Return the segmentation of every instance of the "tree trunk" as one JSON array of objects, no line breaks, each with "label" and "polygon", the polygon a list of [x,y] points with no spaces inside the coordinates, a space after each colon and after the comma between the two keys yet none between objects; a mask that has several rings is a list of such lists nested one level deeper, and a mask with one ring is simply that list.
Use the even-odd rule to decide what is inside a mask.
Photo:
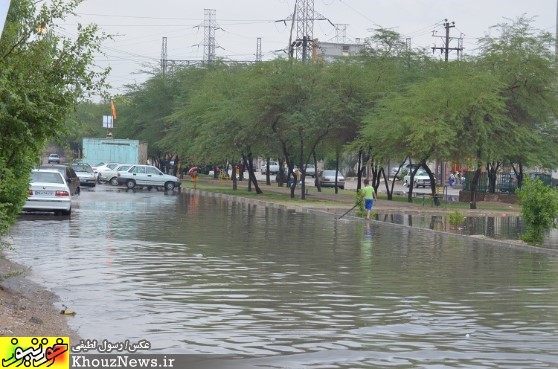
[{"label": "tree trunk", "polygon": [[480,176],[481,172],[480,165],[478,165],[472,180],[471,187],[471,196],[470,209],[476,209],[477,207],[477,202],[476,198],[478,183]]},{"label": "tree trunk", "polygon": [[362,154],[363,156],[362,150],[359,150],[358,155],[357,177],[357,193],[361,188],[361,184],[362,168],[361,170],[362,164]]},{"label": "tree trunk", "polygon": [[[410,177],[408,185],[409,190],[408,193],[408,202],[411,203],[413,202],[413,198],[412,196],[414,185],[414,177],[420,166],[418,166],[414,168],[416,169],[411,169],[410,172]],[[409,159],[409,164],[412,164],[412,162],[410,158]]]},{"label": "tree trunk", "polygon": [[497,192],[496,191],[496,186],[497,172],[499,168],[501,163],[499,162],[487,162],[486,166],[489,183],[489,187],[488,192],[493,193]]},{"label": "tree trunk", "polygon": [[315,169],[315,174],[314,181],[318,192],[321,192],[321,185],[320,185],[318,177],[319,173],[317,164],[317,160],[315,151],[313,151],[313,158]]},{"label": "tree trunk", "polygon": [[233,186],[233,190],[236,191],[237,189],[237,181],[236,170],[237,166],[236,164],[232,164],[232,173],[231,178]]},{"label": "tree trunk", "polygon": [[425,161],[421,162],[421,167],[422,165],[429,176],[430,180],[430,184],[432,197],[435,205],[438,206],[440,205],[440,200],[436,196],[436,181],[434,177],[434,175],[428,166],[427,166]]},{"label": "tree trunk", "polygon": [[251,191],[251,186],[253,183],[256,193],[258,194],[262,194],[263,192],[260,188],[256,178],[255,172],[254,170],[252,154],[250,153],[246,158],[243,154],[243,158],[246,168],[248,168],[249,181],[248,186],[248,190]]},{"label": "tree trunk", "polygon": [[340,151],[338,147],[336,147],[336,166],[335,181],[335,185],[334,190],[335,188],[335,194],[338,194],[338,186],[337,188],[338,181],[339,163]]}]

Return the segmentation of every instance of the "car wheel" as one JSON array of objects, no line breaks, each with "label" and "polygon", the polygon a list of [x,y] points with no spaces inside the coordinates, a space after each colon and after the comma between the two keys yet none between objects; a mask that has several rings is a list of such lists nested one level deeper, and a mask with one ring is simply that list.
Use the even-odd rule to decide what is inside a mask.
[{"label": "car wheel", "polygon": [[340,189],[344,190],[345,187],[343,186],[339,186]]},{"label": "car wheel", "polygon": [[80,195],[80,187],[77,187],[75,193],[76,195]]},{"label": "car wheel", "polygon": [[71,215],[71,208],[68,210],[64,210],[59,213],[62,215],[67,216]]},{"label": "car wheel", "polygon": [[166,190],[172,191],[173,190],[175,186],[174,183],[170,182],[166,182],[164,186]]},{"label": "car wheel", "polygon": [[116,186],[118,185],[118,181],[116,177],[114,177],[110,179],[110,183],[112,186]]},{"label": "car wheel", "polygon": [[129,189],[133,189],[136,185],[135,181],[133,180],[128,180],[126,183],[127,188]]}]

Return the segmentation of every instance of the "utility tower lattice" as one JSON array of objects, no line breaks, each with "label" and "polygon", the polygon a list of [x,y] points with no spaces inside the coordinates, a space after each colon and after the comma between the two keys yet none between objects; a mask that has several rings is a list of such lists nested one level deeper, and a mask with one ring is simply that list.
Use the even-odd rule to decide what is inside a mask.
[{"label": "utility tower lattice", "polygon": [[204,9],[205,14],[204,19],[204,63],[213,63],[216,57],[215,54],[215,48],[216,44],[215,37],[215,30],[217,29],[216,18],[216,9]]},{"label": "utility tower lattice", "polygon": [[261,41],[261,37],[258,37],[257,40],[256,58],[256,62],[261,62],[262,60],[262,56]]},{"label": "utility tower lattice", "polygon": [[335,42],[340,43],[346,43],[347,41],[347,29],[348,25],[346,24],[336,24],[335,27],[336,36],[335,37]]},{"label": "utility tower lattice", "polygon": [[460,59],[462,55],[463,47],[463,39],[462,37],[458,39],[458,47],[454,48],[450,48],[449,45],[450,41],[455,39],[450,37],[449,33],[451,28],[455,27],[455,22],[449,23],[446,18],[443,25],[445,29],[445,36],[436,36],[444,39],[444,46],[440,47],[432,47],[433,52],[439,50],[444,53],[446,63],[449,58],[449,51],[452,50],[458,51],[457,52],[458,59]]},{"label": "utility tower lattice", "polygon": [[161,69],[163,76],[165,76],[167,72],[168,63],[167,46],[167,37],[163,37],[162,39],[161,58]]},{"label": "utility tower lattice", "polygon": [[295,11],[293,19],[296,23],[297,34],[296,38],[289,47],[290,49],[290,56],[303,61],[306,61],[311,55],[313,40],[314,5],[314,0],[297,0],[295,6]]}]

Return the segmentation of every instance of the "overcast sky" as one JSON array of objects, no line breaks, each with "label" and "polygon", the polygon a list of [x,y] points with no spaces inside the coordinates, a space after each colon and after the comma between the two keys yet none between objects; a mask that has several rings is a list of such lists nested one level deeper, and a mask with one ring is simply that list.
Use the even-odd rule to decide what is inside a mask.
[{"label": "overcast sky", "polygon": [[[267,61],[283,54],[289,40],[290,24],[287,19],[293,12],[295,0],[205,0],[201,1],[179,0],[86,0],[78,9],[79,19],[68,20],[63,26],[70,35],[77,22],[96,23],[107,33],[114,35],[114,41],[107,41],[103,47],[106,57],[99,57],[96,64],[100,67],[112,66],[113,71],[110,78],[115,94],[126,92],[121,88],[124,84],[144,81],[148,76],[139,72],[146,65],[158,65],[161,58],[162,37],[167,37],[167,59],[203,60],[204,51],[204,9],[214,9],[216,17],[216,57],[225,59],[246,61],[255,59],[257,38],[261,36],[262,58]],[[464,37],[464,53],[474,53],[478,38],[489,32],[491,26],[524,15],[535,18],[535,28],[554,33],[556,28],[557,0],[320,0],[314,0],[314,11],[328,20],[314,21],[314,37],[322,41],[334,41],[337,35],[335,27],[329,22],[338,25],[346,25],[346,38],[351,41],[371,36],[371,29],[382,27],[392,29],[407,38],[411,38],[412,47],[422,47],[443,46],[440,37],[433,37],[433,31],[437,31],[437,36],[444,35],[443,23],[445,19],[456,24],[451,30],[451,37]],[[449,46],[457,47],[456,41]]]}]

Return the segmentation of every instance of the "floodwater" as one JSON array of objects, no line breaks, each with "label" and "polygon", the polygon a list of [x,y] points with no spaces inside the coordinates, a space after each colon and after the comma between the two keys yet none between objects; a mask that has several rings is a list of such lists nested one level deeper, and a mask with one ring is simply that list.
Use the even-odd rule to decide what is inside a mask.
[{"label": "floodwater", "polygon": [[103,191],[101,187],[93,192],[82,192],[71,217],[23,216],[11,230],[13,249],[8,257],[33,268],[31,277],[60,296],[61,303],[78,312],[69,322],[84,339],[107,339],[111,342],[149,340],[154,353],[232,354],[256,357],[257,362],[269,368],[558,368],[558,256],[485,243],[480,240],[383,223],[338,219],[332,215],[303,213],[194,193]]},{"label": "floodwater", "polygon": [[[433,214],[429,213],[419,214],[381,213],[375,214],[373,219],[379,221],[413,227],[473,236],[485,236],[490,239],[506,241],[515,241],[520,240],[522,235],[526,230],[525,224],[520,217],[502,212],[501,214],[488,216],[466,216],[462,224],[456,225],[452,225],[448,214]],[[558,230],[552,229],[546,232],[543,243],[537,247],[547,249],[558,250]]]}]

